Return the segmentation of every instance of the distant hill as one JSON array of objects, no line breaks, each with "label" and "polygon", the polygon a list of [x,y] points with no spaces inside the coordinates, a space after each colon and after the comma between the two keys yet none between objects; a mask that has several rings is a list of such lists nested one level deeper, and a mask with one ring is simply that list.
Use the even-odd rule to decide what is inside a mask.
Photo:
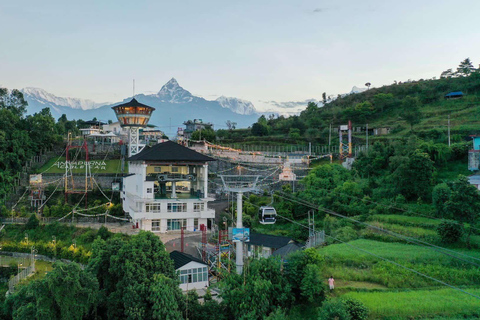
[{"label": "distant hill", "polygon": [[[338,140],[338,135],[335,129],[351,120],[353,125],[358,130],[353,133],[356,141],[364,144],[365,136],[365,128],[367,123],[370,130],[376,128],[388,128],[389,133],[385,135],[372,135],[369,139],[394,139],[409,135],[413,133],[425,140],[447,143],[448,121],[450,116],[451,142],[459,142],[467,140],[469,135],[480,134],[480,72],[476,71],[470,75],[428,80],[409,81],[376,88],[365,89],[354,87],[349,94],[340,95],[334,99],[328,100],[325,105],[310,103],[308,107],[297,116],[293,116],[288,118],[280,117],[264,120],[256,125],[256,130],[231,133],[223,133],[223,142],[228,143],[232,142],[253,143],[301,143],[312,142],[318,144],[328,144],[331,125],[332,129],[331,141],[336,145]],[[463,91],[463,97],[458,99],[445,99],[445,95],[455,91]]]}]

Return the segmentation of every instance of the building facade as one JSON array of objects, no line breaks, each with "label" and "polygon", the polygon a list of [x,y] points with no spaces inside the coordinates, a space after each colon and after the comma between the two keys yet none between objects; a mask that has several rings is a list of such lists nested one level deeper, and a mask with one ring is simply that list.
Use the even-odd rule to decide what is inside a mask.
[{"label": "building facade", "polygon": [[147,147],[139,153],[129,158],[129,175],[123,178],[122,196],[123,200],[123,210],[129,214],[135,227],[145,230],[162,233],[184,229],[188,231],[199,231],[201,224],[208,226],[209,221],[215,218],[215,211],[208,208],[208,202],[215,199],[208,196],[208,163],[215,160],[171,141],[167,141],[151,147]]},{"label": "building facade", "polygon": [[183,132],[183,137],[186,139],[191,139],[192,133],[196,131],[208,129],[213,129],[213,124],[205,122],[204,123],[202,119],[195,119],[192,121],[191,119],[183,123],[186,127],[184,131]]}]

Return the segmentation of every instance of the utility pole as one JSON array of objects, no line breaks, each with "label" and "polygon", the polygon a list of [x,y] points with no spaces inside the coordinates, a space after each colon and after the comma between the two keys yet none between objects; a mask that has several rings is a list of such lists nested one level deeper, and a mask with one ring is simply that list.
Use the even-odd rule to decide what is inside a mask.
[{"label": "utility pole", "polygon": [[[241,274],[243,270],[243,240],[241,241],[236,242],[236,270],[237,274]],[[237,192],[237,222],[236,227],[239,228],[243,228],[243,221],[242,223],[243,216],[242,212],[243,208],[242,203],[243,192]]]},{"label": "utility pole", "polygon": [[330,153],[331,140],[332,126],[331,122],[330,124],[329,131],[329,151]]},{"label": "utility pole", "polygon": [[366,147],[367,151],[369,146],[368,145],[368,122],[366,125]]},{"label": "utility pole", "polygon": [[448,115],[448,144],[449,148],[451,146],[451,142],[450,129],[450,115]]}]

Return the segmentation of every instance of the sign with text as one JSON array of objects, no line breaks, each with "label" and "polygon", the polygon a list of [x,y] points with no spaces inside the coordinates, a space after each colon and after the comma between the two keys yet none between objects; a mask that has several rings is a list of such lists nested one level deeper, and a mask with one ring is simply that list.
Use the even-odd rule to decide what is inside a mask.
[{"label": "sign with text", "polygon": [[248,228],[233,228],[232,231],[232,239],[234,242],[238,242],[240,241],[244,242],[248,242],[250,237],[250,229]]},{"label": "sign with text", "polygon": [[[106,162],[102,160],[90,160],[89,163],[91,169],[102,170],[106,170],[106,166],[107,166]],[[86,161],[74,161],[70,162],[71,169],[85,169],[86,163]],[[59,161],[58,161],[54,163],[54,166],[61,169],[65,169],[65,162]]]}]

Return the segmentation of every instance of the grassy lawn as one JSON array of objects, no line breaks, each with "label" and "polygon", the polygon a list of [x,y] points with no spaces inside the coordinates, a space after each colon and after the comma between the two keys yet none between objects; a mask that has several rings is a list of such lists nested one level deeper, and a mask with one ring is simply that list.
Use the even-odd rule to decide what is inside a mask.
[{"label": "grassy lawn", "polygon": [[[350,292],[344,295],[361,301],[370,309],[370,319],[376,319],[380,318],[385,319],[412,319],[412,317],[436,317],[443,316],[460,318],[467,317],[480,317],[480,304],[479,300],[464,293],[451,289],[440,289],[438,290],[417,290],[398,292]],[[465,289],[466,291],[480,296],[480,289]]]},{"label": "grassy lawn", "polygon": [[[121,160],[117,159],[111,160],[90,160],[91,170],[92,174],[99,173],[121,173]],[[46,164],[36,171],[41,172],[47,170],[46,173],[65,173],[65,157],[59,158],[55,157],[50,159]],[[78,160],[74,166],[73,173],[85,173],[84,160]],[[128,172],[128,165],[129,164],[125,163],[125,172]]]},{"label": "grassy lawn", "polygon": [[[371,240],[360,239],[349,242],[349,244],[388,259],[398,261],[430,263],[435,262],[450,262],[452,258],[421,246],[398,243],[389,243]],[[380,259],[351,247],[346,244],[335,244],[319,249],[320,253],[333,259],[340,261],[349,261],[362,263],[369,262],[378,262]],[[480,259],[480,251],[461,249],[455,249],[455,251],[475,257]]]},{"label": "grassy lawn", "polygon": [[430,228],[432,229],[438,226],[441,222],[441,220],[432,219],[423,217],[410,216],[390,214],[388,215],[380,215],[376,214],[378,215],[373,215],[369,216],[369,221],[376,221],[394,224],[399,224],[405,226],[417,227]]},{"label": "grassy lawn", "polygon": [[[399,243],[393,243],[362,239],[349,242],[354,248],[344,244],[333,244],[318,250],[325,258],[325,263],[322,274],[326,278],[332,275],[342,284],[352,282],[356,283],[355,288],[371,289],[371,284],[375,284],[392,289],[404,289],[434,287],[443,286],[439,283],[426,278],[402,267],[383,260],[380,257],[395,261],[401,265],[455,286],[480,285],[480,270],[470,264],[421,246]],[[454,249],[454,251],[463,253],[473,257],[480,258],[480,251],[459,249]],[[359,251],[357,247],[379,256],[378,257]],[[361,283],[368,283],[364,288]],[[461,257],[467,260],[469,258]],[[349,290],[341,290],[344,292]]]}]

